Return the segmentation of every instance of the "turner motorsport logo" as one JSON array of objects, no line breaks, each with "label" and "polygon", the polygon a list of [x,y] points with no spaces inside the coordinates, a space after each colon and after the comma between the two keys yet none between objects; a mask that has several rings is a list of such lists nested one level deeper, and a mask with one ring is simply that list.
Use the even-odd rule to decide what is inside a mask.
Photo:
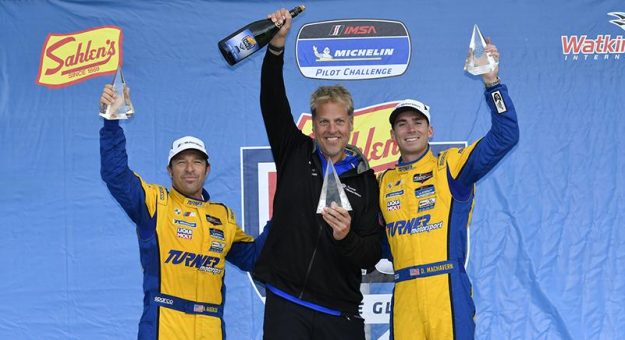
[{"label": "turner motorsport logo", "polygon": [[371,79],[402,75],[406,71],[410,58],[411,48],[410,39],[406,28],[401,22],[385,20],[335,20],[305,24],[298,33],[296,49],[298,66],[300,70],[305,77],[317,79]]},{"label": "turner motorsport logo", "polygon": [[36,83],[51,88],[56,88],[70,85],[99,75],[113,73],[121,63],[122,30],[114,26],[104,26],[79,32],[64,34],[49,34],[42,48],[40,65]]},{"label": "turner motorsport logo", "polygon": [[[561,36],[561,45],[565,61],[590,60],[620,60],[622,54],[625,53],[625,40],[621,34],[615,36],[606,33],[597,35],[593,37],[586,34],[577,35]],[[608,21],[625,31],[625,12],[610,12],[606,14],[612,16],[613,20]],[[624,32],[619,30],[617,31],[622,34]]]}]

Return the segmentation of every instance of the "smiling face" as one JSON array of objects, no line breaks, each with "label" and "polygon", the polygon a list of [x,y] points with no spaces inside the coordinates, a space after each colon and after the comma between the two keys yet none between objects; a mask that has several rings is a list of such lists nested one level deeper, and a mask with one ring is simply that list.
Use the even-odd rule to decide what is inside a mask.
[{"label": "smiling face", "polygon": [[329,101],[321,104],[317,107],[316,112],[313,118],[313,131],[317,142],[323,154],[328,157],[335,163],[343,159],[345,155],[344,150],[350,137],[353,126],[353,117],[349,115],[345,104],[338,102]]},{"label": "smiling face", "polygon": [[429,140],[433,134],[433,129],[429,124],[427,118],[422,114],[413,110],[409,110],[400,113],[395,120],[393,127],[390,132],[393,140],[395,141],[399,148],[403,162],[410,162],[418,159],[424,154],[428,147]]},{"label": "smiling face", "polygon": [[172,158],[170,164],[167,168],[169,174],[172,179],[173,187],[185,196],[202,200],[202,191],[206,177],[210,171],[210,164],[207,162],[206,155],[196,150],[191,149],[181,152]]}]

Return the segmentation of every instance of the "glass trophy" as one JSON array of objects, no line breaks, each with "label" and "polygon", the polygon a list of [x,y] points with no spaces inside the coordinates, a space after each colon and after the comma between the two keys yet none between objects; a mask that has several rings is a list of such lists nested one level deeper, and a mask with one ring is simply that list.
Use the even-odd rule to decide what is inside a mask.
[{"label": "glass trophy", "polygon": [[493,71],[498,64],[498,62],[491,56],[485,53],[486,42],[477,25],[474,25],[473,31],[469,47],[469,53],[465,62],[464,69],[467,72],[473,75],[481,75]]},{"label": "glass trophy", "polygon": [[335,202],[338,206],[350,211],[353,209],[346,195],[341,182],[331,160],[326,157],[326,169],[320,197],[316,213],[322,213],[324,207],[330,207],[332,202]]},{"label": "glass trophy", "polygon": [[109,120],[121,120],[130,118],[134,113],[134,108],[129,95],[129,90],[123,76],[122,69],[123,68],[119,67],[118,68],[112,83],[113,89],[117,95],[115,102],[109,105],[103,105],[101,106],[99,115]]}]

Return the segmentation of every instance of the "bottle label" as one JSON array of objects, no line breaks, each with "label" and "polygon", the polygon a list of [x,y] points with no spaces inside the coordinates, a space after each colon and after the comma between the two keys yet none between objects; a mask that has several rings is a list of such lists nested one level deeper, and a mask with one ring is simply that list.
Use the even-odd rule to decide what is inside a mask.
[{"label": "bottle label", "polygon": [[224,43],[235,60],[237,62],[258,50],[259,46],[250,30],[246,29],[241,32]]}]

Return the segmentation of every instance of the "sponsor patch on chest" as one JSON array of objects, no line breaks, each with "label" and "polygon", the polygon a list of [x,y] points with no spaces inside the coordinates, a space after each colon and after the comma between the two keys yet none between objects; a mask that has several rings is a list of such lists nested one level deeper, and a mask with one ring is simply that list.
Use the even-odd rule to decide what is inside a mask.
[{"label": "sponsor patch on chest", "polygon": [[385,198],[395,197],[396,196],[400,196],[404,194],[404,190],[398,190],[400,191],[395,191],[387,193],[385,196]]},{"label": "sponsor patch on chest", "polygon": [[430,172],[424,173],[419,173],[414,175],[413,178],[413,182],[418,183],[423,183],[433,177],[433,173],[431,170]]},{"label": "sponsor patch on chest", "polygon": [[214,228],[210,228],[209,231],[209,233],[211,237],[219,240],[223,240],[225,239],[223,230],[216,229]]},{"label": "sponsor patch on chest", "polygon": [[435,189],[434,185],[427,185],[415,189],[415,197],[417,198],[421,198],[433,195],[435,194]]},{"label": "sponsor patch on chest", "polygon": [[399,210],[401,206],[401,204],[400,200],[392,200],[387,202],[387,211]]},{"label": "sponsor patch on chest", "polygon": [[422,200],[421,199],[418,203],[418,212],[420,212],[432,209],[434,208],[436,201],[436,199],[432,197],[433,198],[429,198]]},{"label": "sponsor patch on chest", "polygon": [[214,225],[222,225],[222,223],[220,219],[216,217],[206,214],[206,220],[210,223]]},{"label": "sponsor patch on chest", "polygon": [[212,241],[210,246],[209,251],[218,253],[222,253],[225,247],[225,244],[221,242],[213,241]]},{"label": "sponsor patch on chest", "polygon": [[179,219],[174,219],[173,222],[175,224],[180,225],[191,228],[195,228],[197,225],[195,222],[191,222]]},{"label": "sponsor patch on chest", "polygon": [[193,235],[193,231],[192,229],[182,228],[177,228],[177,237],[183,239],[192,239]]}]

